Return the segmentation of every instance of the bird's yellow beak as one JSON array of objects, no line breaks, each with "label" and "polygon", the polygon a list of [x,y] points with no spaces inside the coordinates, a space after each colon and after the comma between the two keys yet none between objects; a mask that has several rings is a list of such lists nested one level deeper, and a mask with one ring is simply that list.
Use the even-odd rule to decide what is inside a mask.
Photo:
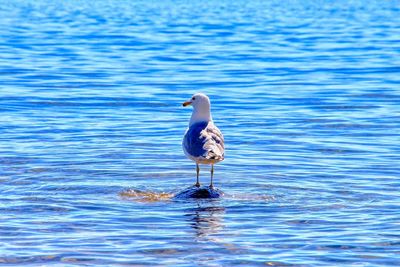
[{"label": "bird's yellow beak", "polygon": [[187,101],[183,103],[182,106],[185,107],[192,104],[192,102],[191,101]]}]

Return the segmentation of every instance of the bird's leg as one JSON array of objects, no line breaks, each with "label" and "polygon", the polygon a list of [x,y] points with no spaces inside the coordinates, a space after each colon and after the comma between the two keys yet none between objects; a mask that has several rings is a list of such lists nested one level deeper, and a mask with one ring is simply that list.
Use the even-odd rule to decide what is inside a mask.
[{"label": "bird's leg", "polygon": [[196,169],[197,177],[197,181],[195,185],[196,187],[200,187],[199,178],[199,172],[200,170],[199,165],[200,164],[196,163]]},{"label": "bird's leg", "polygon": [[214,168],[214,164],[212,164],[211,167],[211,179],[210,188],[213,189],[213,180]]}]

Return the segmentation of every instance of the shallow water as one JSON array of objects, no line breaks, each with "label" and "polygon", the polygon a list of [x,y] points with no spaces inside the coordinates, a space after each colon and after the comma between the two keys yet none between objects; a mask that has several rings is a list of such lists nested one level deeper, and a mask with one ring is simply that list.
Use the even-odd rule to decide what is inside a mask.
[{"label": "shallow water", "polygon": [[[195,3],[188,1],[41,1],[5,1],[0,6],[0,226],[0,264],[32,265],[215,266],[334,266],[396,266],[400,264],[399,204],[400,170],[400,78],[399,1],[239,1],[211,1]],[[170,196],[195,183],[195,166],[183,156],[180,142],[192,110],[181,107],[181,103],[197,91],[205,92],[211,97],[214,120],[225,135],[226,161],[216,166],[216,186],[226,192],[224,198],[217,200],[172,200]],[[209,170],[203,167],[201,180],[203,184],[209,183]]]}]

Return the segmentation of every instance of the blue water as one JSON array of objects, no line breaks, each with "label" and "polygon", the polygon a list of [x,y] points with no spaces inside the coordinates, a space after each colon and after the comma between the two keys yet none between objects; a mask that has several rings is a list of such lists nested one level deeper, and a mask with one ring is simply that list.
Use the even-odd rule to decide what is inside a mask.
[{"label": "blue water", "polygon": [[[157,1],[40,1],[1,1],[0,9],[0,265],[31,266],[69,265],[126,266],[399,266],[400,260],[400,1],[395,1]],[[180,105],[197,91],[210,95],[214,121],[225,135],[226,159],[215,168],[215,185],[226,193],[223,199],[208,201],[171,200],[170,196],[195,183],[195,166],[182,154],[181,141],[192,110]],[[201,183],[209,183],[209,168],[201,168]]]}]

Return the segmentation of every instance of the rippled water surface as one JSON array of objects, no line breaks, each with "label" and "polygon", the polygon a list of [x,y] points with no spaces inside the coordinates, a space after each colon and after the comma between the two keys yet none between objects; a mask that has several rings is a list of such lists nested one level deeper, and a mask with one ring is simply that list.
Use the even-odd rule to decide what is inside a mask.
[{"label": "rippled water surface", "polygon": [[[209,1],[41,1],[1,1],[0,13],[0,264],[20,265],[227,266],[400,266],[400,19],[400,1]],[[224,198],[217,200],[173,200],[170,196],[195,183],[195,165],[183,156],[180,142],[192,111],[180,105],[198,90],[211,96],[214,121],[225,134],[226,160],[216,166],[216,186],[225,192]],[[200,175],[203,184],[209,183],[209,169],[204,167]]]}]

